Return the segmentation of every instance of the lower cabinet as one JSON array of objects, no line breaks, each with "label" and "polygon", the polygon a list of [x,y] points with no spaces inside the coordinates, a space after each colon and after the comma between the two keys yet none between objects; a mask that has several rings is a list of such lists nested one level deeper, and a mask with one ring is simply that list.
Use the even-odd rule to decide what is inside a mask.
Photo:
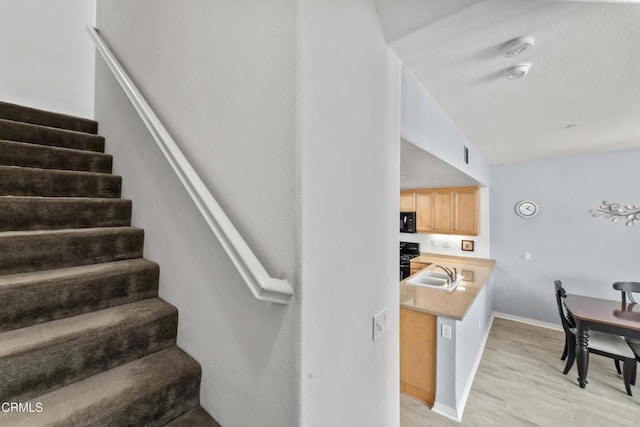
[{"label": "lower cabinet", "polygon": [[436,372],[436,339],[437,317],[429,314],[400,307],[400,391],[432,407],[435,400]]}]

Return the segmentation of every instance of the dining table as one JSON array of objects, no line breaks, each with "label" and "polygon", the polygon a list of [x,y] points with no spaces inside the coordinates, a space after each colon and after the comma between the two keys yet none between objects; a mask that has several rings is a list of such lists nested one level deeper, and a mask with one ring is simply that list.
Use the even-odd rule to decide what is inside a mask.
[{"label": "dining table", "polygon": [[622,335],[628,338],[635,338],[640,339],[640,305],[636,304],[584,296],[567,294],[564,304],[570,316],[574,319],[577,330],[576,337],[576,359],[579,377],[578,381],[581,388],[585,388],[587,383],[587,375],[589,359],[588,343],[589,331],[594,330],[615,334]]}]

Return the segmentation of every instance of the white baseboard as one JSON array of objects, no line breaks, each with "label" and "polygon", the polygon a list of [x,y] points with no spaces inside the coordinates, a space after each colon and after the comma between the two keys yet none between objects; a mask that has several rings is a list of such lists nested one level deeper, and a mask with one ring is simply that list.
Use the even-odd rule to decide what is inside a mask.
[{"label": "white baseboard", "polygon": [[531,325],[559,331],[562,331],[562,327],[560,325],[548,322],[542,321],[537,320],[515,315],[499,312],[494,311],[491,318],[495,317],[518,322]]},{"label": "white baseboard", "polygon": [[457,411],[454,409],[445,405],[435,402],[431,410],[431,411],[457,422],[461,422],[461,417],[459,417]]}]

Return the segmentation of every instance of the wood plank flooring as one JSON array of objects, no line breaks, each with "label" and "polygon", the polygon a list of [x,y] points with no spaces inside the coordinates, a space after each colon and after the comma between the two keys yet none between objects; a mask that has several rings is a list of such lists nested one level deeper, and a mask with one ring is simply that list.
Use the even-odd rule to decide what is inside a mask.
[{"label": "wood plank flooring", "polygon": [[[496,318],[493,323],[484,353],[469,396],[461,424],[465,426],[491,425],[498,426],[640,426],[640,374],[637,385],[632,387],[633,397],[626,394],[621,376],[617,374],[612,359],[590,354],[587,389],[580,389],[577,383],[577,368],[575,364],[566,376],[562,374],[565,362],[560,360],[564,342],[564,333],[548,329]],[[400,427],[438,427],[459,426],[460,424],[430,411],[429,407],[401,394]]]}]

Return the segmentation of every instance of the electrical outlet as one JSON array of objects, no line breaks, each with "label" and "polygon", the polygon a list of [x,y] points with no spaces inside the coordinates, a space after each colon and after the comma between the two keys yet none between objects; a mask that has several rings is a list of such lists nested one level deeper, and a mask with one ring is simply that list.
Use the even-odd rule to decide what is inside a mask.
[{"label": "electrical outlet", "polygon": [[435,239],[431,239],[430,241],[431,243],[431,247],[436,247],[436,243]]},{"label": "electrical outlet", "polygon": [[445,248],[449,248],[449,240],[443,240],[442,243],[442,247]]},{"label": "electrical outlet", "polygon": [[451,339],[452,330],[451,326],[446,324],[442,324],[442,329],[441,333],[442,337],[446,338],[447,339]]},{"label": "electrical outlet", "polygon": [[386,320],[388,309],[384,309],[383,311],[373,317],[373,338],[372,336],[373,341],[376,341],[382,333],[383,334],[387,329],[387,324]]}]

